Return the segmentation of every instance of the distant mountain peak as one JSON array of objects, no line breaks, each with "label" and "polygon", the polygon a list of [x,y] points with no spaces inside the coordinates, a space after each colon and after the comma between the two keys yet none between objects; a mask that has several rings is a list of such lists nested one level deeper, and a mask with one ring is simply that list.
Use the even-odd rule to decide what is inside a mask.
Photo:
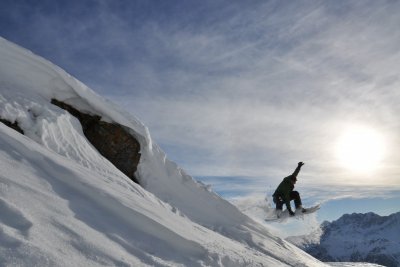
[{"label": "distant mountain peak", "polygon": [[400,230],[400,212],[395,213],[388,216],[381,216],[369,211],[369,213],[361,213],[345,214],[335,221],[331,222],[326,221],[322,223],[320,232],[304,236],[290,237],[286,239],[322,261],[362,261],[381,264],[385,266],[394,267],[400,266]]}]

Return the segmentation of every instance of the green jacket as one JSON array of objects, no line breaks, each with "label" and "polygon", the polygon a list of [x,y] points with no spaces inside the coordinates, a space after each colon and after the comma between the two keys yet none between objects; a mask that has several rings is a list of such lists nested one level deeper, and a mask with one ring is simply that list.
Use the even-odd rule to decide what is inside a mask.
[{"label": "green jacket", "polygon": [[274,197],[278,197],[280,196],[286,205],[287,209],[291,211],[290,200],[290,194],[293,190],[294,189],[294,185],[292,181],[292,179],[296,178],[301,168],[302,167],[298,165],[294,172],[290,175],[284,178],[282,182],[279,184],[273,195]]}]

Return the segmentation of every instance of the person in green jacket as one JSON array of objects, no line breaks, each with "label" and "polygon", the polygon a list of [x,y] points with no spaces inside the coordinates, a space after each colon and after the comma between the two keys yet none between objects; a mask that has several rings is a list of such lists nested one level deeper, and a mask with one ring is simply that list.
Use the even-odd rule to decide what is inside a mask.
[{"label": "person in green jacket", "polygon": [[295,183],[296,183],[298,174],[299,174],[301,168],[304,164],[303,162],[299,162],[294,172],[290,175],[284,178],[275,191],[273,195],[273,200],[276,205],[276,209],[278,218],[279,218],[282,212],[283,204],[286,204],[287,209],[292,217],[295,214],[291,208],[290,202],[294,199],[296,210],[300,209],[303,213],[307,211],[302,206],[300,195],[297,191],[293,191]]}]

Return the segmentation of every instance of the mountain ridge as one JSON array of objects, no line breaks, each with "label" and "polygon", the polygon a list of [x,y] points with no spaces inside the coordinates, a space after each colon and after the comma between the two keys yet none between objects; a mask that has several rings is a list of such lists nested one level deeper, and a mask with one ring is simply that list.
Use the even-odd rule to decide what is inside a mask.
[{"label": "mountain ridge", "polygon": [[376,263],[391,267],[395,267],[400,265],[400,252],[398,249],[400,246],[400,234],[398,230],[400,227],[400,212],[395,213],[385,216],[381,216],[369,211],[369,213],[359,213],[345,214],[335,221],[322,223],[321,228],[308,235],[287,238],[286,239],[322,261],[363,261],[372,263]]}]

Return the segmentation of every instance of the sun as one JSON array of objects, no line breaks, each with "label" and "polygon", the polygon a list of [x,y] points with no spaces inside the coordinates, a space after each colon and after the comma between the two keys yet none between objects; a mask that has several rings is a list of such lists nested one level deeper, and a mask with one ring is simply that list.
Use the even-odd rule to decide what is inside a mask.
[{"label": "sun", "polygon": [[336,155],[342,166],[349,170],[357,172],[369,172],[377,168],[384,157],[385,151],[384,137],[373,129],[365,126],[354,126],[345,130],[338,139],[336,146]]}]

